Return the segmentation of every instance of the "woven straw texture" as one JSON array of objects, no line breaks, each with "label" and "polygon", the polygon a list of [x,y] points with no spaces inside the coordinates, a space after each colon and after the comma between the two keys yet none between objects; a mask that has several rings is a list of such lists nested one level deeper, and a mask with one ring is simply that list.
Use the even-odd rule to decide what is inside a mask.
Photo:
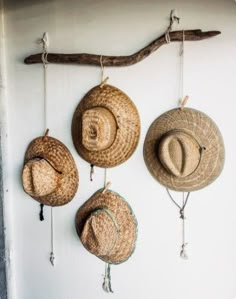
[{"label": "woven straw texture", "polygon": [[[225,155],[223,139],[219,130],[215,123],[205,114],[196,110],[188,108],[182,109],[173,109],[163,114],[155,120],[148,130],[144,145],[144,158],[146,165],[153,177],[166,187],[178,191],[194,191],[205,187],[214,181],[220,174],[223,168]],[[169,143],[165,135],[177,130],[179,145],[178,147],[174,142]],[[171,144],[170,148],[165,145]]]},{"label": "woven straw texture", "polygon": [[[97,166],[106,168],[113,167],[122,163],[128,159],[134,152],[138,144],[140,133],[140,120],[138,112],[135,106],[126,94],[117,88],[110,85],[104,85],[103,87],[97,86],[90,90],[81,101],[77,107],[73,117],[72,126],[72,136],[75,147],[81,157],[90,163]],[[99,107],[105,109],[109,113],[102,113],[102,110],[98,116],[99,111],[94,111]],[[90,123],[86,116],[82,116],[86,114],[91,117]],[[91,109],[93,113],[87,114],[90,109]],[[114,118],[116,126],[114,128],[114,121],[111,119]],[[98,115],[92,115],[96,112]]]},{"label": "woven straw texture", "polygon": [[103,195],[102,190],[98,190],[95,194],[80,207],[76,215],[76,229],[82,243],[85,247],[88,250],[99,258],[108,263],[117,264],[124,262],[131,256],[134,250],[137,236],[137,222],[132,210],[126,201],[118,194],[108,189]]},{"label": "woven straw texture", "polygon": [[79,178],[77,168],[73,158],[67,147],[58,140],[52,137],[44,136],[45,137],[40,137],[33,140],[28,147],[25,156],[22,177],[23,187],[26,193],[27,193],[36,200],[46,205],[53,206],[59,206],[64,205],[72,200],[76,193],[78,186]]}]

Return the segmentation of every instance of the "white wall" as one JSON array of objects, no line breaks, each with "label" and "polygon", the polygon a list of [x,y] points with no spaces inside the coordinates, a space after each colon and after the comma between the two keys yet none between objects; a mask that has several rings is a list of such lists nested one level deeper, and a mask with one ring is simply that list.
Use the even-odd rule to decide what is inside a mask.
[{"label": "white wall", "polygon": [[235,128],[236,90],[235,86],[236,54],[236,3],[232,0],[197,0],[154,1],[96,0],[77,1],[73,0],[35,1],[5,0],[5,14],[7,62],[10,157],[10,184],[11,218],[13,226],[13,264],[15,280],[17,299],[99,299],[108,297],[101,288],[105,264],[85,250],[77,237],[74,227],[74,217],[77,209],[92,193],[103,185],[103,171],[97,168],[93,184],[89,180],[89,165],[79,157],[72,144],[70,129],[73,112],[83,95],[91,88],[100,82],[100,69],[95,67],[68,65],[50,65],[48,78],[49,118],[50,133],[68,146],[75,158],[80,174],[80,184],[78,192],[73,201],[64,207],[55,209],[55,241],[56,267],[52,267],[48,260],[50,249],[50,208],[45,209],[46,220],[42,223],[38,220],[39,205],[23,192],[21,184],[21,171],[25,150],[30,141],[43,133],[43,88],[42,65],[24,65],[23,60],[27,55],[38,52],[40,48],[36,41],[46,30],[50,37],[50,50],[56,52],[83,52],[119,55],[132,53],[163,33],[167,26],[170,9],[176,8],[181,18],[179,29],[221,30],[223,34],[215,38],[199,42],[186,43],[185,76],[185,93],[190,95],[189,106],[204,111],[216,121],[224,137],[226,152],[226,164],[222,174],[214,184],[200,191],[192,193],[187,208],[187,233],[189,261],[182,261],[179,257],[181,238],[181,223],[177,209],[170,201],[165,190],[151,177],[144,163],[142,153],[143,142],[148,128],[152,121],[163,112],[176,106],[178,102],[179,69],[178,44],[164,46],[143,62],[127,68],[105,68],[106,75],[110,75],[110,83],[120,88],[132,98],[140,112],[142,127],[141,139],[137,150],[128,162],[108,171],[108,177],[112,182],[112,188],[125,197],[132,206],[139,222],[139,234],[136,252],[128,262],[112,268],[112,283],[115,293],[111,296],[115,299],[133,298],[138,299],[234,299],[236,295],[236,210],[235,189],[236,149]]}]

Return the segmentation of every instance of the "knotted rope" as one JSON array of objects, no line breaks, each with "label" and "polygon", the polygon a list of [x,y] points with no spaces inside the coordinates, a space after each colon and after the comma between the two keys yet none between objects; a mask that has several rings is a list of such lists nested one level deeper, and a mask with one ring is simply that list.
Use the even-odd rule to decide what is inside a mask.
[{"label": "knotted rope", "polygon": [[178,23],[179,25],[180,19],[177,15],[177,14],[176,10],[171,10],[170,17],[170,23],[165,33],[165,38],[167,43],[170,43],[171,41],[170,36],[170,32],[172,31],[175,24],[176,23]]},{"label": "knotted rope", "polygon": [[170,193],[169,189],[167,188],[166,188],[168,195],[174,204],[179,208],[180,218],[182,221],[182,242],[180,254],[180,257],[184,259],[188,259],[188,256],[186,252],[186,247],[188,243],[186,243],[185,238],[185,219],[186,221],[185,212],[185,208],[187,204],[190,194],[190,192],[188,192],[185,198],[185,194],[183,191],[182,206],[179,205],[174,199]]}]

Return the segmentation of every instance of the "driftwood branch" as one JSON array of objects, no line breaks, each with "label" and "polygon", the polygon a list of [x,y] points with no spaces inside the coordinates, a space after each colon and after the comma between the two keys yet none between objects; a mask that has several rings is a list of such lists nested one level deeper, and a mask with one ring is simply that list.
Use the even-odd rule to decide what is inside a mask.
[{"label": "driftwood branch", "polygon": [[[104,66],[127,66],[132,65],[141,61],[158,49],[163,45],[167,44],[165,34],[156,39],[148,45],[134,54],[126,56],[108,56],[102,55],[102,62]],[[48,53],[47,57],[47,61],[50,63],[74,64],[89,65],[100,65],[100,61],[101,55],[93,54],[79,53],[81,54],[66,54],[52,53]],[[199,30],[188,30],[184,31],[185,35],[185,41],[197,41],[205,39],[219,35],[221,32],[217,31],[213,31],[203,32]],[[25,64],[29,64],[42,63],[42,53],[38,53],[28,57],[24,59]],[[183,31],[174,31],[169,33],[171,42],[181,42],[183,38]]]}]

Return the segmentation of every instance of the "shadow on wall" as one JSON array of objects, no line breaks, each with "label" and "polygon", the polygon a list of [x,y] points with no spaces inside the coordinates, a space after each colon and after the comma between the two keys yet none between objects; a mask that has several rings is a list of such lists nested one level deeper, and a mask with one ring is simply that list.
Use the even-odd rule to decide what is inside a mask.
[{"label": "shadow on wall", "polygon": [[37,5],[45,3],[56,2],[53,0],[20,0],[22,1],[16,0],[5,0],[4,3],[4,9],[11,10],[15,10],[21,8]]}]

